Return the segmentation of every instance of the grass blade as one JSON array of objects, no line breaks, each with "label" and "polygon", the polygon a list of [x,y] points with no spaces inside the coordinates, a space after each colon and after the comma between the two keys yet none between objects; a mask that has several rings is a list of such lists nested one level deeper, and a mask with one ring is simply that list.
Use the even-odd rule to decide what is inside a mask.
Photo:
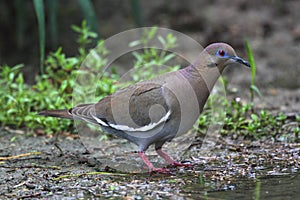
[{"label": "grass blade", "polygon": [[44,74],[44,65],[45,47],[45,20],[44,5],[44,1],[42,0],[33,0],[33,2],[37,18],[38,22],[39,35],[40,53],[40,69],[42,74]]},{"label": "grass blade", "polygon": [[84,18],[87,22],[88,26],[91,27],[91,31],[98,33],[98,24],[97,20],[93,6],[92,2],[89,0],[78,0],[78,2],[80,6],[83,13]]},{"label": "grass blade", "polygon": [[256,66],[254,58],[253,53],[248,40],[246,38],[246,47],[248,56],[248,60],[250,64],[251,68],[251,72],[252,76],[251,85],[255,85],[256,70]]},{"label": "grass blade", "polygon": [[19,50],[23,48],[24,44],[25,28],[25,22],[26,24],[25,16],[25,12],[24,1],[22,0],[15,0],[16,15],[17,25],[17,44]]},{"label": "grass blade", "polygon": [[246,38],[245,40],[246,44],[246,48],[248,57],[248,60],[250,64],[251,68],[251,80],[250,93],[250,97],[252,104],[254,101],[254,93],[257,93],[261,99],[262,97],[262,95],[258,88],[255,84],[256,72],[256,66],[254,58],[253,53],[248,40]]},{"label": "grass blade", "polygon": [[144,20],[142,14],[142,9],[140,4],[140,0],[131,0],[131,4],[133,15],[134,20],[137,26],[138,27],[142,27],[144,24]]},{"label": "grass blade", "polygon": [[58,35],[57,26],[58,28],[57,21],[57,0],[48,0],[46,1],[47,7],[47,13],[49,16],[49,25],[51,40],[51,45],[52,49],[58,48],[57,47]]},{"label": "grass blade", "polygon": [[259,180],[257,180],[255,188],[254,198],[255,200],[259,200],[260,199],[261,187],[261,181]]}]

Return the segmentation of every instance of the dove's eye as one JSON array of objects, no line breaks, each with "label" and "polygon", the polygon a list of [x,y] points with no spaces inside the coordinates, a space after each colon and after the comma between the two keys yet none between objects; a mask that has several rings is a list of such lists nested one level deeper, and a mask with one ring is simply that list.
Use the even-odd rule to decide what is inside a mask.
[{"label": "dove's eye", "polygon": [[225,51],[221,49],[222,50],[218,50],[217,54],[222,57],[223,57],[227,54],[226,53]]}]

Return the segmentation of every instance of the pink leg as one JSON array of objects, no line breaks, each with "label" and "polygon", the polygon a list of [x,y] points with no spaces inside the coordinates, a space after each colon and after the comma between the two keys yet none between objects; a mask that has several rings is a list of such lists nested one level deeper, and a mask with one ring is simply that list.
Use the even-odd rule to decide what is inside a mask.
[{"label": "pink leg", "polygon": [[156,148],[156,152],[163,158],[164,158],[169,165],[180,166],[182,166],[187,167],[192,165],[190,164],[184,164],[177,162],[170,157],[169,155],[164,152],[163,152],[161,148],[157,149]]},{"label": "pink leg", "polygon": [[138,152],[139,157],[143,160],[146,165],[148,166],[150,174],[152,172],[165,173],[169,174],[171,172],[167,169],[163,168],[155,168],[152,163],[151,163],[147,157],[144,152]]}]

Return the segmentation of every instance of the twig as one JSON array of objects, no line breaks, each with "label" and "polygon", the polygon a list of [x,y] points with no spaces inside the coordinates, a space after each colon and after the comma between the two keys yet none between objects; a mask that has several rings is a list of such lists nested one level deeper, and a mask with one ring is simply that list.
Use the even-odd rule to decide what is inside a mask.
[{"label": "twig", "polygon": [[43,153],[39,152],[31,152],[29,153],[21,154],[13,156],[4,157],[0,157],[0,161],[7,160],[15,159],[28,156],[35,155],[39,155]]},{"label": "twig", "polygon": [[61,157],[63,155],[63,151],[57,143],[56,141],[54,144],[54,145],[59,151],[60,153],[58,157]]},{"label": "twig", "polygon": [[56,170],[55,169],[59,170],[62,168],[58,166],[47,166],[35,164],[31,164],[33,165],[18,166],[11,166],[13,167],[9,166],[0,166],[0,168],[7,168],[11,169],[22,168],[37,168],[48,169],[52,169]]},{"label": "twig", "polygon": [[77,174],[73,174],[63,175],[53,179],[54,180],[58,180],[66,178],[77,177],[89,175],[106,175],[121,176],[130,176],[130,174],[115,173],[103,172],[86,172],[88,173]]}]

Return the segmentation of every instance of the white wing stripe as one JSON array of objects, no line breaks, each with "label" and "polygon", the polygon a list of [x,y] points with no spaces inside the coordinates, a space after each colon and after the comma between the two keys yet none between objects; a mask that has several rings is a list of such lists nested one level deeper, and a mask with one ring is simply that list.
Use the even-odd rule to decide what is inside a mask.
[{"label": "white wing stripe", "polygon": [[[139,131],[141,132],[148,131],[154,128],[160,124],[167,121],[170,115],[171,115],[171,111],[169,110],[165,116],[161,118],[158,122],[155,123],[151,123],[142,127],[135,128],[126,126],[127,125],[117,125],[109,123],[109,127],[110,126],[115,129],[122,131],[138,132]],[[97,120],[96,118],[93,119]]]},{"label": "white wing stripe", "polygon": [[97,116],[91,115],[100,125],[104,126],[108,126],[108,124],[96,117]]}]

